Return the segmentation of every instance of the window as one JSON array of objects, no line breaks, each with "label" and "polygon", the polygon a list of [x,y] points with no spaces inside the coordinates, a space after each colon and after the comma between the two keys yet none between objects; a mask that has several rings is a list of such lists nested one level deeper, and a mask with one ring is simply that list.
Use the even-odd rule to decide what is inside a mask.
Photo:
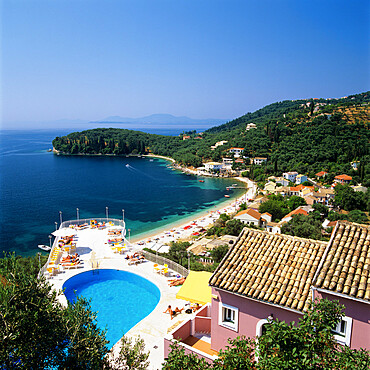
[{"label": "window", "polygon": [[236,331],[238,331],[238,308],[234,307],[224,304],[221,301],[219,311],[219,325],[230,329]]},{"label": "window", "polygon": [[334,335],[335,340],[339,343],[345,345],[350,346],[351,335],[352,325],[352,318],[348,317],[344,317],[341,321],[337,323],[336,327],[332,329],[332,331]]}]

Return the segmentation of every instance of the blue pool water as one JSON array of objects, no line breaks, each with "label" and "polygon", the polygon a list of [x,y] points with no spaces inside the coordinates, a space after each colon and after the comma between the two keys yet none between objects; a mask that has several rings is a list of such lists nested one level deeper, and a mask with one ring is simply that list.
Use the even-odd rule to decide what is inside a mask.
[{"label": "blue pool water", "polygon": [[160,299],[160,291],[157,286],[150,282],[150,281],[130,272],[107,269],[100,269],[102,270],[89,271],[76,275],[66,281],[63,286],[64,293],[69,302],[73,302],[76,296],[83,296],[88,299],[91,299],[91,307],[93,311],[97,312],[97,323],[100,328],[108,330],[106,336],[112,346],[127,332],[140,321],[153,311]]}]

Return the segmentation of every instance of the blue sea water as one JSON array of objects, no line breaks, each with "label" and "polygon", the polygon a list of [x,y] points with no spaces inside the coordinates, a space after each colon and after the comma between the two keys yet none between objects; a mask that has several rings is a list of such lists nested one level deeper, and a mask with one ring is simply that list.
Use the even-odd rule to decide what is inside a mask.
[{"label": "blue sea water", "polygon": [[91,308],[97,315],[97,322],[100,329],[107,329],[106,339],[110,342],[110,348],[126,333],[134,326],[153,311],[160,299],[160,291],[157,286],[145,279],[131,272],[105,269],[89,271],[79,274],[67,280],[63,285],[64,293],[69,302],[73,302],[77,296],[82,296],[90,300]]},{"label": "blue sea water", "polygon": [[[202,184],[196,176],[187,176],[179,171],[173,171],[165,160],[158,159],[97,156],[59,156],[47,151],[52,147],[51,141],[54,137],[68,134],[72,130],[0,131],[0,249],[7,252],[13,251],[24,256],[33,255],[39,251],[37,244],[49,244],[48,236],[55,230],[55,222],[59,223],[61,210],[63,220],[76,219],[76,208],[79,208],[79,218],[104,217],[108,206],[109,217],[122,219],[122,209],[125,210],[126,227],[131,229],[131,238],[158,228],[165,228],[181,219],[192,217],[201,211],[212,208],[225,201],[225,188],[235,181],[227,179],[206,178]],[[233,195],[238,195],[237,190],[234,191]]]}]

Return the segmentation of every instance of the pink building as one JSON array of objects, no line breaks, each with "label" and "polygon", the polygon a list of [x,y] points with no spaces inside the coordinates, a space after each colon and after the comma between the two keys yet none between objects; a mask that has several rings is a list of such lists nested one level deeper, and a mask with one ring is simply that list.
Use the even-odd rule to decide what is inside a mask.
[{"label": "pink building", "polygon": [[227,345],[227,339],[240,336],[255,337],[262,334],[264,325],[273,317],[286,322],[297,321],[309,307],[309,303],[312,298],[320,297],[337,300],[346,307],[345,312],[346,316],[333,332],[337,341],[352,348],[370,348],[370,226],[354,224],[344,221],[338,221],[329,243],[245,228],[209,280],[212,290],[212,302],[192,318],[173,330],[165,340],[165,357],[167,357],[169,346],[172,340],[178,338],[186,350],[212,361],[219,350]]}]

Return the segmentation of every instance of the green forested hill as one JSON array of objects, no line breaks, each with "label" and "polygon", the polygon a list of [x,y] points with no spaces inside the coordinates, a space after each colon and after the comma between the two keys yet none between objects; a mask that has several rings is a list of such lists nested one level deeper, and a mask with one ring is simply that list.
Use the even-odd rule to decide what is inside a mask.
[{"label": "green forested hill", "polygon": [[[272,104],[222,125],[210,129],[201,134],[201,140],[196,132],[190,134],[190,139],[185,140],[181,137],[164,136],[123,129],[97,129],[78,132],[54,139],[53,145],[56,150],[69,154],[109,154],[120,155],[148,153],[169,156],[182,164],[200,166],[204,161],[219,160],[228,154],[227,149],[231,147],[244,147],[244,157],[252,158],[257,156],[268,157],[268,163],[262,167],[265,173],[277,173],[288,170],[295,170],[301,173],[311,173],[321,170],[332,172],[351,171],[350,161],[361,161],[365,168],[369,160],[369,145],[370,91],[340,99],[311,99],[279,102]],[[228,143],[211,151],[211,146],[223,139]],[[249,123],[254,123],[257,127],[247,131],[245,126]],[[362,168],[362,174],[368,172],[370,177],[370,169]]]}]

